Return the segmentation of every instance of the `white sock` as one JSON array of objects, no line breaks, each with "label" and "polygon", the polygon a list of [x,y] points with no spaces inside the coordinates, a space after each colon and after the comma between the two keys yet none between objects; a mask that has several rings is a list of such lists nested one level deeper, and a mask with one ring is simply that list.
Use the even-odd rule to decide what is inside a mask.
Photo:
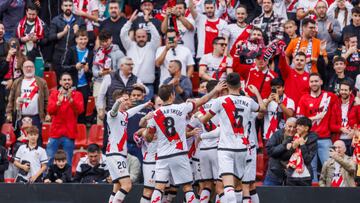
[{"label": "white sock", "polygon": [[185,195],[186,203],[197,203],[199,202],[195,195],[196,194],[192,191],[189,191],[185,193]]},{"label": "white sock", "polygon": [[220,198],[218,194],[217,194],[215,198],[215,203],[220,203]]},{"label": "white sock", "polygon": [[140,201],[140,203],[150,203],[150,201],[151,199],[147,197],[146,197],[143,195]]},{"label": "white sock", "polygon": [[161,203],[162,196],[162,192],[160,190],[156,189],[154,189],[151,199],[151,203]]},{"label": "white sock", "polygon": [[226,203],[226,198],[224,194],[225,193],[221,193],[219,196],[219,199],[220,203]]},{"label": "white sock", "polygon": [[226,201],[224,202],[229,203],[236,203],[236,199],[235,192],[234,188],[231,186],[225,186],[224,189],[224,194]]},{"label": "white sock", "polygon": [[211,190],[207,188],[204,188],[201,192],[200,199],[200,203],[208,203],[210,200]]},{"label": "white sock", "polygon": [[115,195],[113,201],[113,203],[120,203],[124,202],[124,200],[126,196],[128,193],[129,192],[124,191],[126,190],[120,189]]},{"label": "white sock", "polygon": [[251,197],[252,203],[260,203],[259,197],[256,190],[257,189],[250,191],[250,195]]},{"label": "white sock", "polygon": [[251,198],[249,197],[243,197],[243,199],[242,203],[252,203]]},{"label": "white sock", "polygon": [[237,203],[241,203],[242,201],[242,190],[236,190],[235,193],[236,197],[236,201]]},{"label": "white sock", "polygon": [[107,202],[112,203],[114,198],[115,194],[116,193],[112,192],[109,198],[109,201]]},{"label": "white sock", "polygon": [[161,203],[171,203],[167,200],[168,196],[168,193],[169,192],[165,191],[162,197],[162,199]]}]

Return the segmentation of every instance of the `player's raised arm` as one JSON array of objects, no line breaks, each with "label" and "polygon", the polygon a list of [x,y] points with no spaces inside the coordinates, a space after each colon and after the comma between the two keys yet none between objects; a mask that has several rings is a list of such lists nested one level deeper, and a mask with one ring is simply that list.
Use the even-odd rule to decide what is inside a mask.
[{"label": "player's raised arm", "polygon": [[144,108],[147,107],[151,107],[153,105],[151,101],[149,101],[145,103],[134,107],[128,110],[127,111],[129,119],[131,117],[140,111]]},{"label": "player's raised arm", "polygon": [[220,82],[219,82],[212,91],[208,93],[199,99],[198,99],[194,101],[195,107],[195,109],[200,106],[204,104],[210,100],[214,95],[218,93],[222,90],[227,88],[226,82],[224,81]]}]

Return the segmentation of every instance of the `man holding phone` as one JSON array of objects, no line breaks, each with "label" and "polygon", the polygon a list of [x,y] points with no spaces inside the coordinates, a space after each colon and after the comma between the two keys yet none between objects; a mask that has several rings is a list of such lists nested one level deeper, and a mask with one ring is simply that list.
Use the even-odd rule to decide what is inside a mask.
[{"label": "man holding phone", "polygon": [[[76,46],[70,48],[65,58],[64,63],[63,69],[71,74],[74,85],[78,91],[82,93],[84,105],[84,109],[86,109],[88,98],[90,94],[90,87],[89,83],[91,82],[91,77],[92,75],[90,67],[92,66],[93,52],[88,49],[87,46],[89,39],[88,34],[86,30],[79,30],[75,36]],[[81,113],[78,119],[79,123],[86,123],[85,116],[85,112]]]}]

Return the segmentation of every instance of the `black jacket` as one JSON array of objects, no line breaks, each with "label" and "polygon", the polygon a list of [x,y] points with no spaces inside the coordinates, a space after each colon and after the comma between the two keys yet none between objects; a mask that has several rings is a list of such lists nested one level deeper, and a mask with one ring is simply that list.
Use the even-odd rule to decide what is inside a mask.
[{"label": "black jacket", "polygon": [[[76,46],[72,46],[68,51],[64,60],[63,70],[71,74],[73,80],[73,84],[76,88],[77,87],[78,81],[78,71],[75,66],[79,62],[77,53]],[[91,72],[92,68],[91,70],[93,59],[93,52],[90,50],[89,49],[88,55],[86,59],[87,62],[89,67],[89,71],[85,73],[88,83],[91,81],[92,74]]]},{"label": "black jacket", "polygon": [[49,35],[49,41],[53,41],[54,45],[53,62],[58,65],[61,65],[66,54],[70,47],[74,46],[75,44],[75,36],[74,32],[73,27],[75,24],[79,26],[79,29],[86,29],[84,20],[78,16],[74,16],[74,21],[73,21],[69,24],[71,28],[68,33],[68,34],[61,38],[62,39],[57,39],[57,34],[63,31],[65,26],[67,25],[64,18],[63,14],[61,14],[52,19],[51,21]]},{"label": "black jacket", "polygon": [[[344,27],[342,33],[342,42],[346,42],[345,41],[344,37],[348,34],[351,33],[349,34],[353,33],[356,34],[358,41],[360,42],[360,30],[360,26],[356,27],[355,27],[353,23],[351,21],[351,24]],[[358,45],[358,48],[360,48],[360,43],[359,42]]]},{"label": "black jacket", "polygon": [[[268,141],[266,145],[267,152],[270,158],[269,160],[267,174],[273,178],[278,179],[280,183],[285,180],[287,175],[292,174],[293,170],[291,169],[286,169],[286,166],[290,158],[295,150],[291,148],[290,150],[286,150],[286,145],[292,141],[292,137],[284,137],[284,129],[280,129],[274,133]],[[312,177],[311,162],[316,153],[317,149],[317,136],[314,132],[310,132],[307,136],[307,140],[305,145],[301,146],[304,162]]]},{"label": "black jacket", "polygon": [[9,163],[7,153],[6,147],[5,149],[3,146],[0,146],[0,182],[4,182],[4,174],[7,169],[8,169]]},{"label": "black jacket", "polygon": [[80,171],[76,171],[76,173],[73,179],[73,182],[86,183],[94,183],[94,182],[98,183],[102,183],[106,182],[106,178],[110,176],[109,171],[105,169],[105,164],[100,164],[94,167],[91,166],[85,163],[80,165]]},{"label": "black jacket", "polygon": [[48,179],[52,182],[54,182],[58,179],[60,179],[65,183],[71,182],[72,175],[71,166],[67,164],[65,166],[63,169],[58,168],[55,164],[52,164],[49,168],[48,172],[45,178],[43,179]]}]

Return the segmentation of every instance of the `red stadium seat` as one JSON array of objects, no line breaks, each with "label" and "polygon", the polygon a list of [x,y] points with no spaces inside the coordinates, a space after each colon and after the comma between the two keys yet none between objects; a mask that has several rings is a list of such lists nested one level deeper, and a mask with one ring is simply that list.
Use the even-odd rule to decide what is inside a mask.
[{"label": "red stadium seat", "polygon": [[103,125],[99,125],[95,124],[91,126],[89,134],[88,144],[96,143],[97,144],[102,148],[103,144],[103,137],[104,129]]},{"label": "red stadium seat", "polygon": [[43,146],[46,146],[47,145],[50,133],[50,125],[52,124],[48,123],[43,123],[42,126],[42,134]]},{"label": "red stadium seat", "polygon": [[15,183],[15,178],[5,178],[4,181],[6,183]]},{"label": "red stadium seat", "polygon": [[4,123],[1,129],[1,131],[6,137],[6,147],[10,147],[14,142],[15,144],[16,139],[16,135],[14,134],[14,130],[12,124],[10,123]]},{"label": "red stadium seat", "polygon": [[199,73],[197,72],[193,72],[193,74],[191,78],[193,93],[196,94],[198,93],[199,85],[200,87],[200,82]]},{"label": "red stadium seat", "polygon": [[95,108],[95,100],[93,96],[89,96],[86,109],[86,115],[84,116],[90,116],[92,115]]},{"label": "red stadium seat", "polygon": [[87,145],[87,141],[86,126],[83,124],[78,124],[77,126],[78,134],[75,140],[75,147],[78,149],[82,147],[86,147]]},{"label": "red stadium seat", "polygon": [[264,158],[263,154],[257,154],[257,165],[256,174],[256,178],[261,181],[264,179]]},{"label": "red stadium seat", "polygon": [[80,159],[81,158],[85,156],[86,156],[87,153],[85,152],[75,152],[73,156],[72,163],[72,174],[74,175],[76,171],[76,168]]},{"label": "red stadium seat", "polygon": [[48,89],[52,89],[57,87],[57,79],[55,71],[45,71],[44,74],[44,78],[48,86]]}]

